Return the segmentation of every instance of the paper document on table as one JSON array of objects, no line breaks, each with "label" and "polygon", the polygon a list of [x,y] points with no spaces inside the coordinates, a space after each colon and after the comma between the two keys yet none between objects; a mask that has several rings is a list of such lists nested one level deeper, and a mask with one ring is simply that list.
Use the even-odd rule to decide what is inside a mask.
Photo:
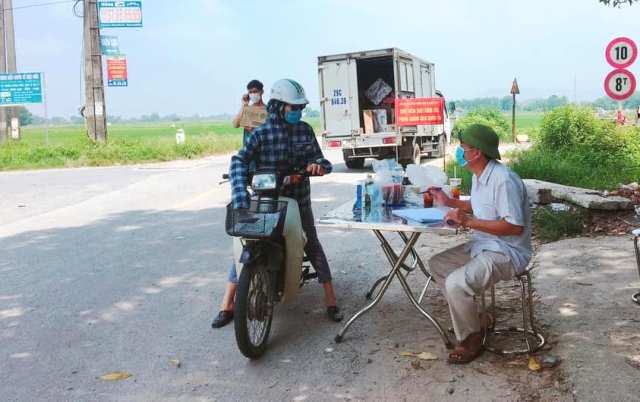
[{"label": "paper document on table", "polygon": [[443,221],[445,214],[443,210],[436,208],[419,208],[415,209],[404,209],[396,210],[392,211],[393,215],[406,219],[422,223],[438,223]]}]

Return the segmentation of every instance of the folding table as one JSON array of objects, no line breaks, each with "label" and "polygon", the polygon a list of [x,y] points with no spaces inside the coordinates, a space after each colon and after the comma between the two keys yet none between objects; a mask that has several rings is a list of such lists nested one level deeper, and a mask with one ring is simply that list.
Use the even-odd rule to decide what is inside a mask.
[{"label": "folding table", "polygon": [[[420,236],[424,233],[447,235],[453,235],[457,234],[457,229],[442,223],[422,224],[406,220],[393,215],[391,208],[384,207],[353,210],[354,201],[350,201],[331,211],[318,220],[318,226],[344,230],[371,230],[380,241],[380,245],[391,266],[389,273],[376,281],[366,296],[370,300],[378,285],[383,284],[373,300],[349,319],[334,339],[337,343],[341,342],[348,328],[359,318],[379,303],[394,278],[398,280],[411,303],[421,315],[428,319],[431,324],[436,328],[447,348],[452,348],[452,344],[442,327],[434,317],[421,306],[422,301],[431,282],[432,278],[414,247]],[[417,299],[414,295],[407,280],[407,275],[417,269],[426,277],[426,283]],[[383,232],[397,233],[404,243],[402,250],[398,253],[393,249]],[[411,265],[406,262],[409,256],[413,257]]]}]

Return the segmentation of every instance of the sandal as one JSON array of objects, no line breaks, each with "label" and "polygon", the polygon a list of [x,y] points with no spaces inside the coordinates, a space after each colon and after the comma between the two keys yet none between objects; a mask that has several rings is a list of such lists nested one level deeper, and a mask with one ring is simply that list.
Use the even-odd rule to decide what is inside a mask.
[{"label": "sandal", "polygon": [[328,306],[327,309],[327,315],[330,320],[334,322],[338,322],[342,321],[343,317],[343,315],[339,308],[336,306]]},{"label": "sandal", "polygon": [[[470,335],[463,341],[449,354],[448,363],[453,364],[466,364],[474,360],[482,354],[484,350],[482,343],[482,337],[481,333],[475,333]],[[473,341],[478,341],[475,346],[469,345],[476,342]]]}]

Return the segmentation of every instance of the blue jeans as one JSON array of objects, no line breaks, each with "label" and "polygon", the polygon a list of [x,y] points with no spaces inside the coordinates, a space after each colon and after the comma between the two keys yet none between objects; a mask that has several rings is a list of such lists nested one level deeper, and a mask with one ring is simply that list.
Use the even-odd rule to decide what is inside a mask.
[{"label": "blue jeans", "polygon": [[231,263],[228,271],[228,282],[238,285],[238,281],[236,269],[235,262],[231,261],[233,262]]},{"label": "blue jeans", "polygon": [[[312,210],[310,206],[300,208],[301,222],[303,229],[307,238],[307,242],[304,248],[306,256],[308,257],[313,267],[318,274],[318,282],[323,283],[332,280],[330,269],[326,256],[320,243],[317,234]],[[237,285],[238,281],[235,264],[233,261],[228,269],[228,281]]]}]

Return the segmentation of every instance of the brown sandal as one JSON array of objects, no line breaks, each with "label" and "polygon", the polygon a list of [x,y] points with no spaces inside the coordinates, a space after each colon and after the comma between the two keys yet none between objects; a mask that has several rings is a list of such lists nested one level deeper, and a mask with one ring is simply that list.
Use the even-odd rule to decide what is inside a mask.
[{"label": "brown sandal", "polygon": [[[474,360],[482,354],[484,350],[482,343],[482,333],[475,333],[470,335],[463,341],[449,354],[448,363],[453,364],[466,364]],[[474,340],[477,340],[477,346],[472,346]]]}]

